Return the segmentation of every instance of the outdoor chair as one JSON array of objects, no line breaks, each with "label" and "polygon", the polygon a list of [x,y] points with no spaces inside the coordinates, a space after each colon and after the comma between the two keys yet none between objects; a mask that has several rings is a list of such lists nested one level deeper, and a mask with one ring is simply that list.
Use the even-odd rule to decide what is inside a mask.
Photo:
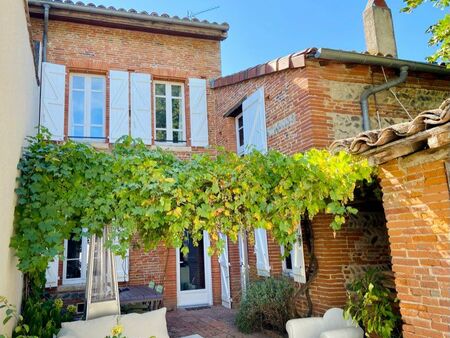
[{"label": "outdoor chair", "polygon": [[319,317],[301,318],[289,320],[286,324],[286,329],[290,338],[363,338],[364,334],[363,330],[351,320],[345,320],[343,316],[343,310],[338,308],[331,308],[325,312],[324,317]]}]

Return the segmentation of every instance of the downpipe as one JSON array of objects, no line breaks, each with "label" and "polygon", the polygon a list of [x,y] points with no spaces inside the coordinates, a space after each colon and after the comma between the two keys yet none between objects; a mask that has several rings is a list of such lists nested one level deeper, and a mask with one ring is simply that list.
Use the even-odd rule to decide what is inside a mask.
[{"label": "downpipe", "polygon": [[380,85],[372,86],[364,90],[361,95],[360,99],[360,103],[362,115],[363,126],[363,130],[367,131],[371,129],[369,115],[369,109],[368,100],[370,96],[379,92],[389,89],[398,85],[406,81],[408,75],[408,71],[409,67],[407,66],[400,66],[400,76]]}]

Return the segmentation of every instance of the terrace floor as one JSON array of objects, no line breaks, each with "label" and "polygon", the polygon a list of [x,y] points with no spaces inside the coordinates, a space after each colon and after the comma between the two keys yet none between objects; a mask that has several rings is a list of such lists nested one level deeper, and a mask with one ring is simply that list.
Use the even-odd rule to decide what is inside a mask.
[{"label": "terrace floor", "polygon": [[239,332],[234,324],[234,319],[236,314],[236,310],[227,309],[221,306],[214,306],[209,308],[195,309],[178,309],[167,313],[166,317],[170,337],[175,338],[197,334],[205,338],[214,338],[243,337],[267,338],[280,337],[273,333],[267,334],[259,333],[248,335],[243,334]]}]

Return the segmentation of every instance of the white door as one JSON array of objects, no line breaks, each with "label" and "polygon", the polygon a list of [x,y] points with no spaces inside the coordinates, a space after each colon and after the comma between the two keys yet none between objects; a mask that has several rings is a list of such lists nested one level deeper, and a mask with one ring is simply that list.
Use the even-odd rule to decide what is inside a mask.
[{"label": "white door", "polygon": [[227,236],[221,233],[219,235],[224,242],[224,248],[222,252],[219,257],[219,261],[221,276],[221,293],[222,305],[227,308],[231,308],[231,303],[230,280],[230,273],[229,269],[230,263],[229,264],[228,243]]},{"label": "white door", "polygon": [[203,239],[199,241],[198,246],[194,247],[191,240],[188,241],[189,252],[187,255],[183,255],[179,248],[176,250],[177,272],[177,306],[182,307],[212,305],[212,291],[211,268],[211,259],[207,252],[210,245],[208,233],[203,231]]}]

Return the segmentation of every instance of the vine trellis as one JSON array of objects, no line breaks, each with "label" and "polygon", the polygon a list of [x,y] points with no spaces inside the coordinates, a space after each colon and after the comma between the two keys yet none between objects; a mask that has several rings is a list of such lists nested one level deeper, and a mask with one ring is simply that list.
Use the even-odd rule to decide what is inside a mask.
[{"label": "vine trellis", "polygon": [[124,255],[131,241],[138,236],[140,246],[148,250],[163,242],[168,247],[182,247],[186,231],[191,234],[194,243],[200,239],[202,229],[210,233],[211,243],[210,254],[221,250],[223,243],[219,238],[219,231],[236,243],[240,230],[246,230],[251,237],[254,228],[262,227],[270,230],[274,238],[289,252],[296,237],[296,229],[306,214],[310,220],[320,212],[335,214],[330,226],[333,231],[339,230],[347,214],[357,212],[346,204],[352,200],[355,187],[365,180],[371,180],[372,169],[366,161],[344,153],[332,154],[325,150],[312,150],[290,156],[274,151],[264,154],[255,151],[243,157],[236,154],[219,150],[215,156],[197,155],[187,161],[179,160],[171,153],[161,150],[151,150],[138,140],[125,137],[109,151],[99,151],[86,144],[69,141],[57,144],[49,140],[49,135],[44,132],[30,139],[18,166],[19,170],[15,230],[11,243],[19,260],[18,268],[25,273],[29,285],[43,289],[46,267],[54,257],[63,253],[63,240],[74,234],[76,239],[82,236],[101,235],[105,225],[110,226],[113,239],[109,239],[107,243],[115,253]]}]

